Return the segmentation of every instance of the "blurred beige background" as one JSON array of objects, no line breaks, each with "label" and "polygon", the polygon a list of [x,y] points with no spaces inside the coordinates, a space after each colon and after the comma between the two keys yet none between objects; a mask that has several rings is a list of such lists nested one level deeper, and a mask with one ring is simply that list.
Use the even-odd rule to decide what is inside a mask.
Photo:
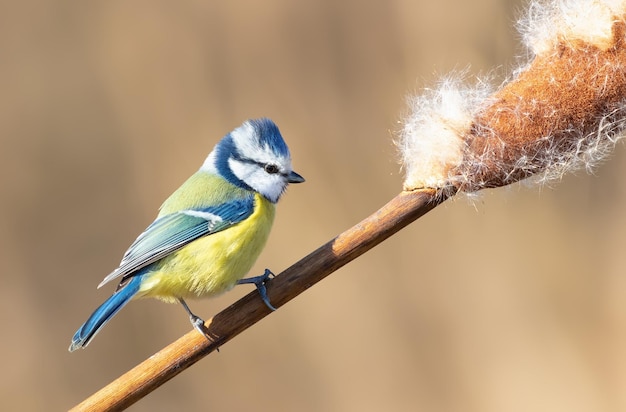
[{"label": "blurred beige background", "polygon": [[[84,351],[67,353],[72,333],[112,291],[112,285],[97,291],[96,286],[117,264],[126,248],[154,217],[159,204],[200,165],[217,140],[248,117],[268,116],[276,120],[291,148],[296,170],[307,178],[306,184],[292,187],[282,201],[272,237],[254,270],[281,270],[381,206],[400,190],[402,178],[391,139],[405,110],[405,95],[433,85],[444,73],[470,65],[471,76],[495,70],[497,80],[510,73],[523,50],[513,25],[526,3],[500,0],[386,1],[329,0],[316,2],[269,0],[263,2],[153,1],[62,2],[26,1],[0,4],[0,220],[1,298],[3,371],[0,387],[0,410],[65,410],[191,329],[182,308],[152,300],[130,303]],[[462,199],[448,202],[369,253],[345,267],[132,407],[134,411],[200,410],[317,411],[626,411],[626,255],[623,248],[626,232],[625,149],[620,144],[613,157],[591,176],[581,173],[544,188],[518,186],[483,193],[474,204]],[[220,299],[191,302],[196,312],[207,318],[252,289],[242,285]]]}]

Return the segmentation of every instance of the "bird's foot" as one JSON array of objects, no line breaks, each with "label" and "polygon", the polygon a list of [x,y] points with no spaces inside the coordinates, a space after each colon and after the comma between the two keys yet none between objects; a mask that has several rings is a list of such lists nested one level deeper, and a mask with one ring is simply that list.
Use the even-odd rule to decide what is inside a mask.
[{"label": "bird's foot", "polygon": [[192,325],[197,331],[206,336],[205,325],[204,327],[205,322],[203,319],[195,315],[190,315],[190,321]]},{"label": "bird's foot", "polygon": [[204,327],[205,322],[203,319],[193,313],[188,306],[185,301],[181,298],[178,299],[188,314],[191,323],[194,328],[203,335],[208,337],[207,335],[205,325]]},{"label": "bird's foot", "polygon": [[265,304],[270,310],[275,311],[276,309],[271,303],[267,294],[265,283],[269,278],[275,276],[269,269],[265,269],[265,273],[261,275],[243,279],[240,279],[236,284],[249,284],[251,283],[255,285],[262,299]]}]

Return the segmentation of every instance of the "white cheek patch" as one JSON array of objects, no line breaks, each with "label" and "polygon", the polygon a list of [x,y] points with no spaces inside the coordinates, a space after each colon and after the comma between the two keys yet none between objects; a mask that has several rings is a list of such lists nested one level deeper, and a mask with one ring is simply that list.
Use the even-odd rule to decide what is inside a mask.
[{"label": "white cheek patch", "polygon": [[261,194],[271,201],[276,203],[285,189],[286,185],[285,178],[280,174],[269,174],[259,165],[255,163],[242,162],[231,158],[228,162],[230,168],[235,176],[241,180],[257,192]]},{"label": "white cheek patch", "polygon": [[283,177],[277,174],[269,175],[263,171],[264,176],[262,176],[262,179],[259,179],[258,186],[256,187],[250,184],[256,190],[272,202],[276,203],[284,191],[286,187],[286,183]]},{"label": "white cheek patch", "polygon": [[257,170],[261,170],[257,164],[247,162],[243,162],[229,157],[228,161],[228,165],[231,170],[236,177],[243,181],[247,184],[251,186],[248,180],[254,175]]}]

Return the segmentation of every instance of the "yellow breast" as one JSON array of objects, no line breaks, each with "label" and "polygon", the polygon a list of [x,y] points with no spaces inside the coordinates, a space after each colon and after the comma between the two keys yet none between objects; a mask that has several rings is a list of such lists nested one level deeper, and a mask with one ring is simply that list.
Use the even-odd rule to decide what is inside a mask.
[{"label": "yellow breast", "polygon": [[213,296],[228,290],[247,274],[258,257],[268,238],[275,214],[275,205],[256,193],[254,212],[249,218],[223,231],[197,239],[161,261],[156,267],[154,271],[147,274],[138,295],[156,297],[166,301],[175,302],[179,297],[186,298]]}]

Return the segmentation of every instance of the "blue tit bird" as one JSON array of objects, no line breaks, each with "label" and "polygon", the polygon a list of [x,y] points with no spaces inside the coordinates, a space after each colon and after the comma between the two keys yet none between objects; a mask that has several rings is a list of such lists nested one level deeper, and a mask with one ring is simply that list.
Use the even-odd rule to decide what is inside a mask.
[{"label": "blue tit bird", "polygon": [[98,288],[115,279],[120,279],[117,289],[89,318],[73,336],[69,351],[86,347],[100,329],[133,298],[154,297],[164,301],[181,303],[189,315],[192,325],[202,333],[203,320],[191,312],[184,299],[216,296],[240,283],[254,283],[267,306],[273,309],[266,294],[264,283],[272,273],[268,270],[261,276],[243,279],[255,262],[266,242],[275,216],[275,206],[290,183],[302,183],[305,179],[292,169],[290,152],[277,126],[269,119],[264,118],[256,120],[248,120],[220,140],[208,156],[199,170],[194,174],[162,204],[156,220],[137,238],[124,255],[118,268],[103,279]]}]

